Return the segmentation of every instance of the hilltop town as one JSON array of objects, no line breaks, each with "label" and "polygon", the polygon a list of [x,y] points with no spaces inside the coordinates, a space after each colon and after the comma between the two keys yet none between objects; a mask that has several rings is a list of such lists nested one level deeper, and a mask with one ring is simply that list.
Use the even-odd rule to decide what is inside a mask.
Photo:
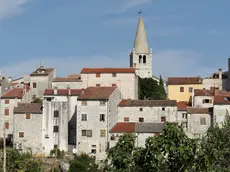
[{"label": "hilltop town", "polygon": [[[5,76],[1,76],[0,84],[1,104],[1,113],[0,128],[1,138],[6,137],[13,148],[22,152],[32,151],[32,153],[44,157],[49,156],[51,151],[55,148],[71,153],[85,153],[96,157],[99,162],[105,160],[107,155],[107,150],[114,146],[117,142],[120,135],[124,133],[132,133],[136,135],[136,144],[140,147],[144,147],[146,138],[150,136],[157,136],[162,132],[166,122],[178,123],[189,138],[199,138],[206,134],[209,127],[213,124],[218,124],[220,127],[230,109],[230,68],[226,71],[218,69],[205,78],[195,77],[169,77],[163,82],[167,97],[164,99],[154,100],[146,98],[141,100],[138,92],[140,79],[150,78],[160,84],[160,77],[155,77],[152,71],[152,50],[148,44],[143,17],[140,16],[138,23],[134,45],[130,53],[130,64],[127,64],[127,68],[103,68],[90,68],[84,67],[79,74],[69,74],[69,76],[61,77],[56,76],[56,69],[51,66],[47,67],[42,65],[34,71],[29,74],[17,79],[13,79]],[[230,59],[227,64],[230,67]]]}]

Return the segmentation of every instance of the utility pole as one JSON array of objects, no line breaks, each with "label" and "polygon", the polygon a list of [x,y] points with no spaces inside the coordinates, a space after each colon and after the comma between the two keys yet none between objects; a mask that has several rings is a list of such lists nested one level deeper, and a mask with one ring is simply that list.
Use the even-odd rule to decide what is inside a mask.
[{"label": "utility pole", "polygon": [[6,146],[5,133],[5,124],[3,127],[3,172],[6,172]]}]

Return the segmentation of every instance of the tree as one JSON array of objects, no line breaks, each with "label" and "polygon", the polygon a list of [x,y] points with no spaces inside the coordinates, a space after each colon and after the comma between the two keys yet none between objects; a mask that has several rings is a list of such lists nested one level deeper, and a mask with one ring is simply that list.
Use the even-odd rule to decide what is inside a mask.
[{"label": "tree", "polygon": [[76,171],[83,172],[98,172],[98,166],[95,162],[95,157],[91,157],[86,154],[80,154],[82,155],[77,155],[75,156],[74,160],[71,161],[70,164],[69,172],[78,172]]},{"label": "tree", "polygon": [[167,98],[167,95],[165,89],[163,80],[160,74],[159,88],[160,98],[161,99],[163,100]]}]

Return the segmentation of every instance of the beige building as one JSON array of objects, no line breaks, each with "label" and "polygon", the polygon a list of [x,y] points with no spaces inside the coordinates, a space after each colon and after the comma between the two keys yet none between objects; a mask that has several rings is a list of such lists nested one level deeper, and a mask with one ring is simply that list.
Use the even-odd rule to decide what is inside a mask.
[{"label": "beige building", "polygon": [[82,88],[93,87],[109,87],[113,86],[114,87],[118,87],[120,91],[123,98],[128,99],[138,99],[138,78],[136,74],[135,73],[135,69],[133,68],[83,68],[81,72],[82,86],[81,85]]},{"label": "beige building", "polygon": [[52,88],[59,89],[79,89],[81,88],[82,80],[81,82],[81,77],[75,77],[77,78],[71,77],[57,77],[53,79],[52,82]]},{"label": "beige building", "polygon": [[192,101],[193,107],[200,108],[206,108],[213,107],[213,104],[215,91],[214,89],[210,90],[202,89],[194,89],[193,93],[193,97]]}]

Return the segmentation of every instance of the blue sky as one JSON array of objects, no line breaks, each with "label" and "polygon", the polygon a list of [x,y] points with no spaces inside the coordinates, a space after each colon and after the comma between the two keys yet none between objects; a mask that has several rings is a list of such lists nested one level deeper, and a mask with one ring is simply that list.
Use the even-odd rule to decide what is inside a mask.
[{"label": "blue sky", "polygon": [[215,0],[194,0],[190,1],[178,0],[169,1],[169,0],[90,0],[0,0],[0,55],[1,59],[0,68],[4,75],[16,77],[30,73],[41,63],[48,67],[56,67],[58,76],[64,76],[73,73],[79,73],[82,67],[129,67],[129,52],[132,48],[135,35],[138,18],[138,11],[142,9],[148,38],[149,45],[153,50],[153,71],[156,76],[161,74],[165,77],[172,76],[207,76],[216,71],[220,68],[227,69],[227,60],[230,55],[230,31],[229,12],[230,0],[223,0],[219,1]]}]

